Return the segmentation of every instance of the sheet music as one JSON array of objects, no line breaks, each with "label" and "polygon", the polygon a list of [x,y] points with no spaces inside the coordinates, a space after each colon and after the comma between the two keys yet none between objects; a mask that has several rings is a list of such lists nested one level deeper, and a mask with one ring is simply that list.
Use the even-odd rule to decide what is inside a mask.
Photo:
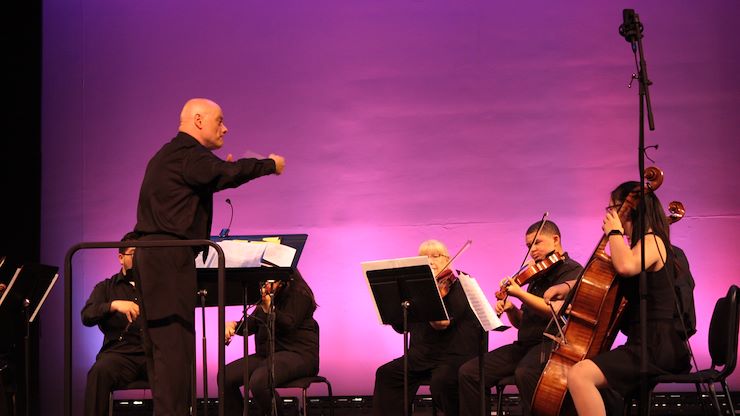
[{"label": "sheet music", "polygon": [[429,265],[429,260],[427,256],[416,256],[414,257],[410,257],[363,262],[361,263],[363,272],[367,281],[367,271],[374,270],[379,270],[392,269],[404,267],[417,266]]},{"label": "sheet music", "polygon": [[493,309],[476,280],[470,276],[462,272],[458,272],[458,279],[462,286],[471,307],[484,330],[489,331],[494,330],[499,331],[503,331],[509,328],[509,326],[504,325]]},{"label": "sheet music", "polygon": [[431,271],[431,267],[429,264],[429,258],[426,256],[417,256],[411,257],[361,262],[361,265],[368,291],[373,300],[378,320],[382,325],[382,318],[367,275],[367,271],[378,270],[395,269],[397,268],[415,266],[429,266]]},{"label": "sheet music", "polygon": [[[239,240],[234,239],[217,242],[224,252],[225,260],[225,267],[230,268],[256,267],[267,266],[290,267],[296,254],[296,249],[292,247],[280,244],[278,238],[278,242]],[[196,256],[196,268],[216,268],[218,264],[217,252],[214,250],[209,250],[205,263],[202,259],[202,256]]]},{"label": "sheet music", "polygon": [[[229,268],[240,267],[260,267],[262,258],[267,244],[261,243],[253,243],[247,240],[224,240],[217,243],[224,251],[225,261],[225,267]],[[203,263],[201,255],[196,256],[196,268],[216,268],[218,264],[218,256],[216,250],[209,250],[207,258]]]},{"label": "sheet music", "polygon": [[265,243],[265,248],[262,260],[272,265],[280,267],[290,267],[294,259],[296,252],[295,248],[276,243]]}]

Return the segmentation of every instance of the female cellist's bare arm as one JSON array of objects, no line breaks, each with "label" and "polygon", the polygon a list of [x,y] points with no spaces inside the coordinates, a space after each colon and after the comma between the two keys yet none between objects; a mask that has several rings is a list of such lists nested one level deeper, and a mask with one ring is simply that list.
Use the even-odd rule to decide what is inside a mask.
[{"label": "female cellist's bare arm", "polygon": [[[634,276],[639,274],[642,268],[641,259],[641,246],[644,241],[639,241],[634,247],[630,248],[622,235],[616,234],[609,235],[612,230],[617,230],[624,234],[624,228],[616,212],[612,210],[606,215],[602,229],[609,237],[609,247],[613,265],[618,274],[622,276]],[[647,234],[644,239],[645,244],[645,261],[646,265],[645,269],[649,271],[655,271],[660,270],[663,266],[663,261],[666,257],[666,250],[663,240],[653,234]]]}]

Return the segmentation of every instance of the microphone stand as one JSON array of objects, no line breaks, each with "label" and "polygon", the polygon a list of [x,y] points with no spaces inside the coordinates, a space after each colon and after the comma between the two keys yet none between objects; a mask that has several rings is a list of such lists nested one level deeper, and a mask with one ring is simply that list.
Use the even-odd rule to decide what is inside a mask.
[{"label": "microphone stand", "polygon": [[639,278],[639,304],[641,351],[640,374],[640,391],[639,412],[640,416],[647,416],[649,412],[649,402],[650,391],[647,376],[647,357],[648,353],[647,342],[647,275],[645,267],[645,247],[644,240],[646,231],[645,226],[646,217],[644,173],[645,146],[644,141],[645,110],[647,107],[647,115],[650,131],[655,130],[654,121],[649,91],[649,86],[651,82],[648,77],[642,42],[642,36],[643,26],[634,10],[627,9],[623,10],[624,23],[620,28],[620,32],[631,45],[637,67],[637,75],[633,75],[637,79],[639,87],[639,133],[638,160],[640,179],[640,198],[638,206],[638,234],[643,242],[641,246],[641,270]]}]

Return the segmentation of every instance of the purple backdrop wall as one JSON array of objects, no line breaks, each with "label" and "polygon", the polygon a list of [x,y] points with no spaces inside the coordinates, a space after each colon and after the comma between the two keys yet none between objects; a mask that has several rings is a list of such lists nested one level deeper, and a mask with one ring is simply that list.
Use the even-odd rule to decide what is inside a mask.
[{"label": "purple backdrop wall", "polygon": [[[189,0],[151,2],[46,0],[44,4],[42,261],[61,266],[66,249],[81,241],[115,241],[133,226],[139,185],[148,158],[175,133],[180,106],[191,96],[208,96],[222,104],[230,131],[220,155],[277,152],[287,157],[287,172],[217,196],[214,229],[227,224],[229,212],[223,199],[230,198],[236,208],[232,234],[307,233],[309,237],[300,266],[321,304],[316,316],[321,325],[321,372],[333,381],[337,394],[371,394],[375,367],[401,354],[401,337],[379,324],[360,269],[360,261],[414,255],[420,241],[438,237],[454,249],[470,238],[472,246],[456,265],[477,277],[488,294],[524,255],[523,230],[547,211],[561,227],[567,251],[577,260],[585,263],[597,240],[609,190],[619,182],[637,177],[637,90],[625,88],[635,65],[628,44],[617,34],[622,9],[634,3],[574,1],[564,5],[541,1],[507,3],[483,1],[374,1],[210,2]],[[650,154],[667,175],[659,194],[665,203],[675,198],[686,203],[687,217],[673,227],[673,241],[687,251],[697,283],[698,333],[693,339],[699,365],[708,365],[707,328],[714,301],[738,280],[734,239],[740,229],[737,178],[740,52],[737,44],[740,2],[725,0],[710,3],[642,1],[636,9],[645,25],[645,48],[657,129],[647,134],[647,143],[661,146]],[[62,285],[54,291],[42,319],[45,415],[60,407],[61,362]],[[78,254],[74,308],[78,312],[95,283],[117,271],[112,250]],[[75,394],[81,399],[85,373],[101,343],[100,334],[75,322]],[[216,316],[209,312],[210,341],[209,369],[216,369]],[[515,331],[491,335],[491,346],[512,341]],[[235,341],[226,358],[236,358],[241,347]],[[734,390],[740,388],[740,375],[729,381]],[[211,371],[209,390],[215,392],[215,371]]]}]

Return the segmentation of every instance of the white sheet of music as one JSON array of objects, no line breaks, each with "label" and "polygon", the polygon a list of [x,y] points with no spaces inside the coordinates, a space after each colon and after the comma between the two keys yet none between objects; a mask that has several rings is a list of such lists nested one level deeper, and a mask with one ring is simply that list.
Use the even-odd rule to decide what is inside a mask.
[{"label": "white sheet of music", "polygon": [[290,267],[294,259],[296,252],[295,248],[280,244],[268,242],[269,243],[262,243],[266,245],[263,256],[263,260],[278,267]]},{"label": "white sheet of music", "polygon": [[[225,261],[225,267],[229,268],[244,267],[260,267],[262,258],[266,247],[266,243],[255,243],[245,240],[224,240],[217,243],[224,251]],[[216,268],[218,263],[216,250],[210,248],[206,261],[203,263],[201,255],[196,256],[196,268]]]},{"label": "white sheet of music", "polygon": [[430,267],[430,274],[431,272],[431,267],[429,264],[429,258],[426,256],[413,256],[415,257],[410,257],[372,261],[360,262],[367,287],[374,304],[378,320],[382,325],[382,319],[373,295],[367,275],[367,271],[392,269],[405,267],[418,266],[425,266]]},{"label": "white sheet of music", "polygon": [[500,331],[507,330],[509,326],[504,325],[493,309],[476,280],[465,273],[459,272],[458,277],[471,307],[484,330],[489,331],[493,330]]}]

